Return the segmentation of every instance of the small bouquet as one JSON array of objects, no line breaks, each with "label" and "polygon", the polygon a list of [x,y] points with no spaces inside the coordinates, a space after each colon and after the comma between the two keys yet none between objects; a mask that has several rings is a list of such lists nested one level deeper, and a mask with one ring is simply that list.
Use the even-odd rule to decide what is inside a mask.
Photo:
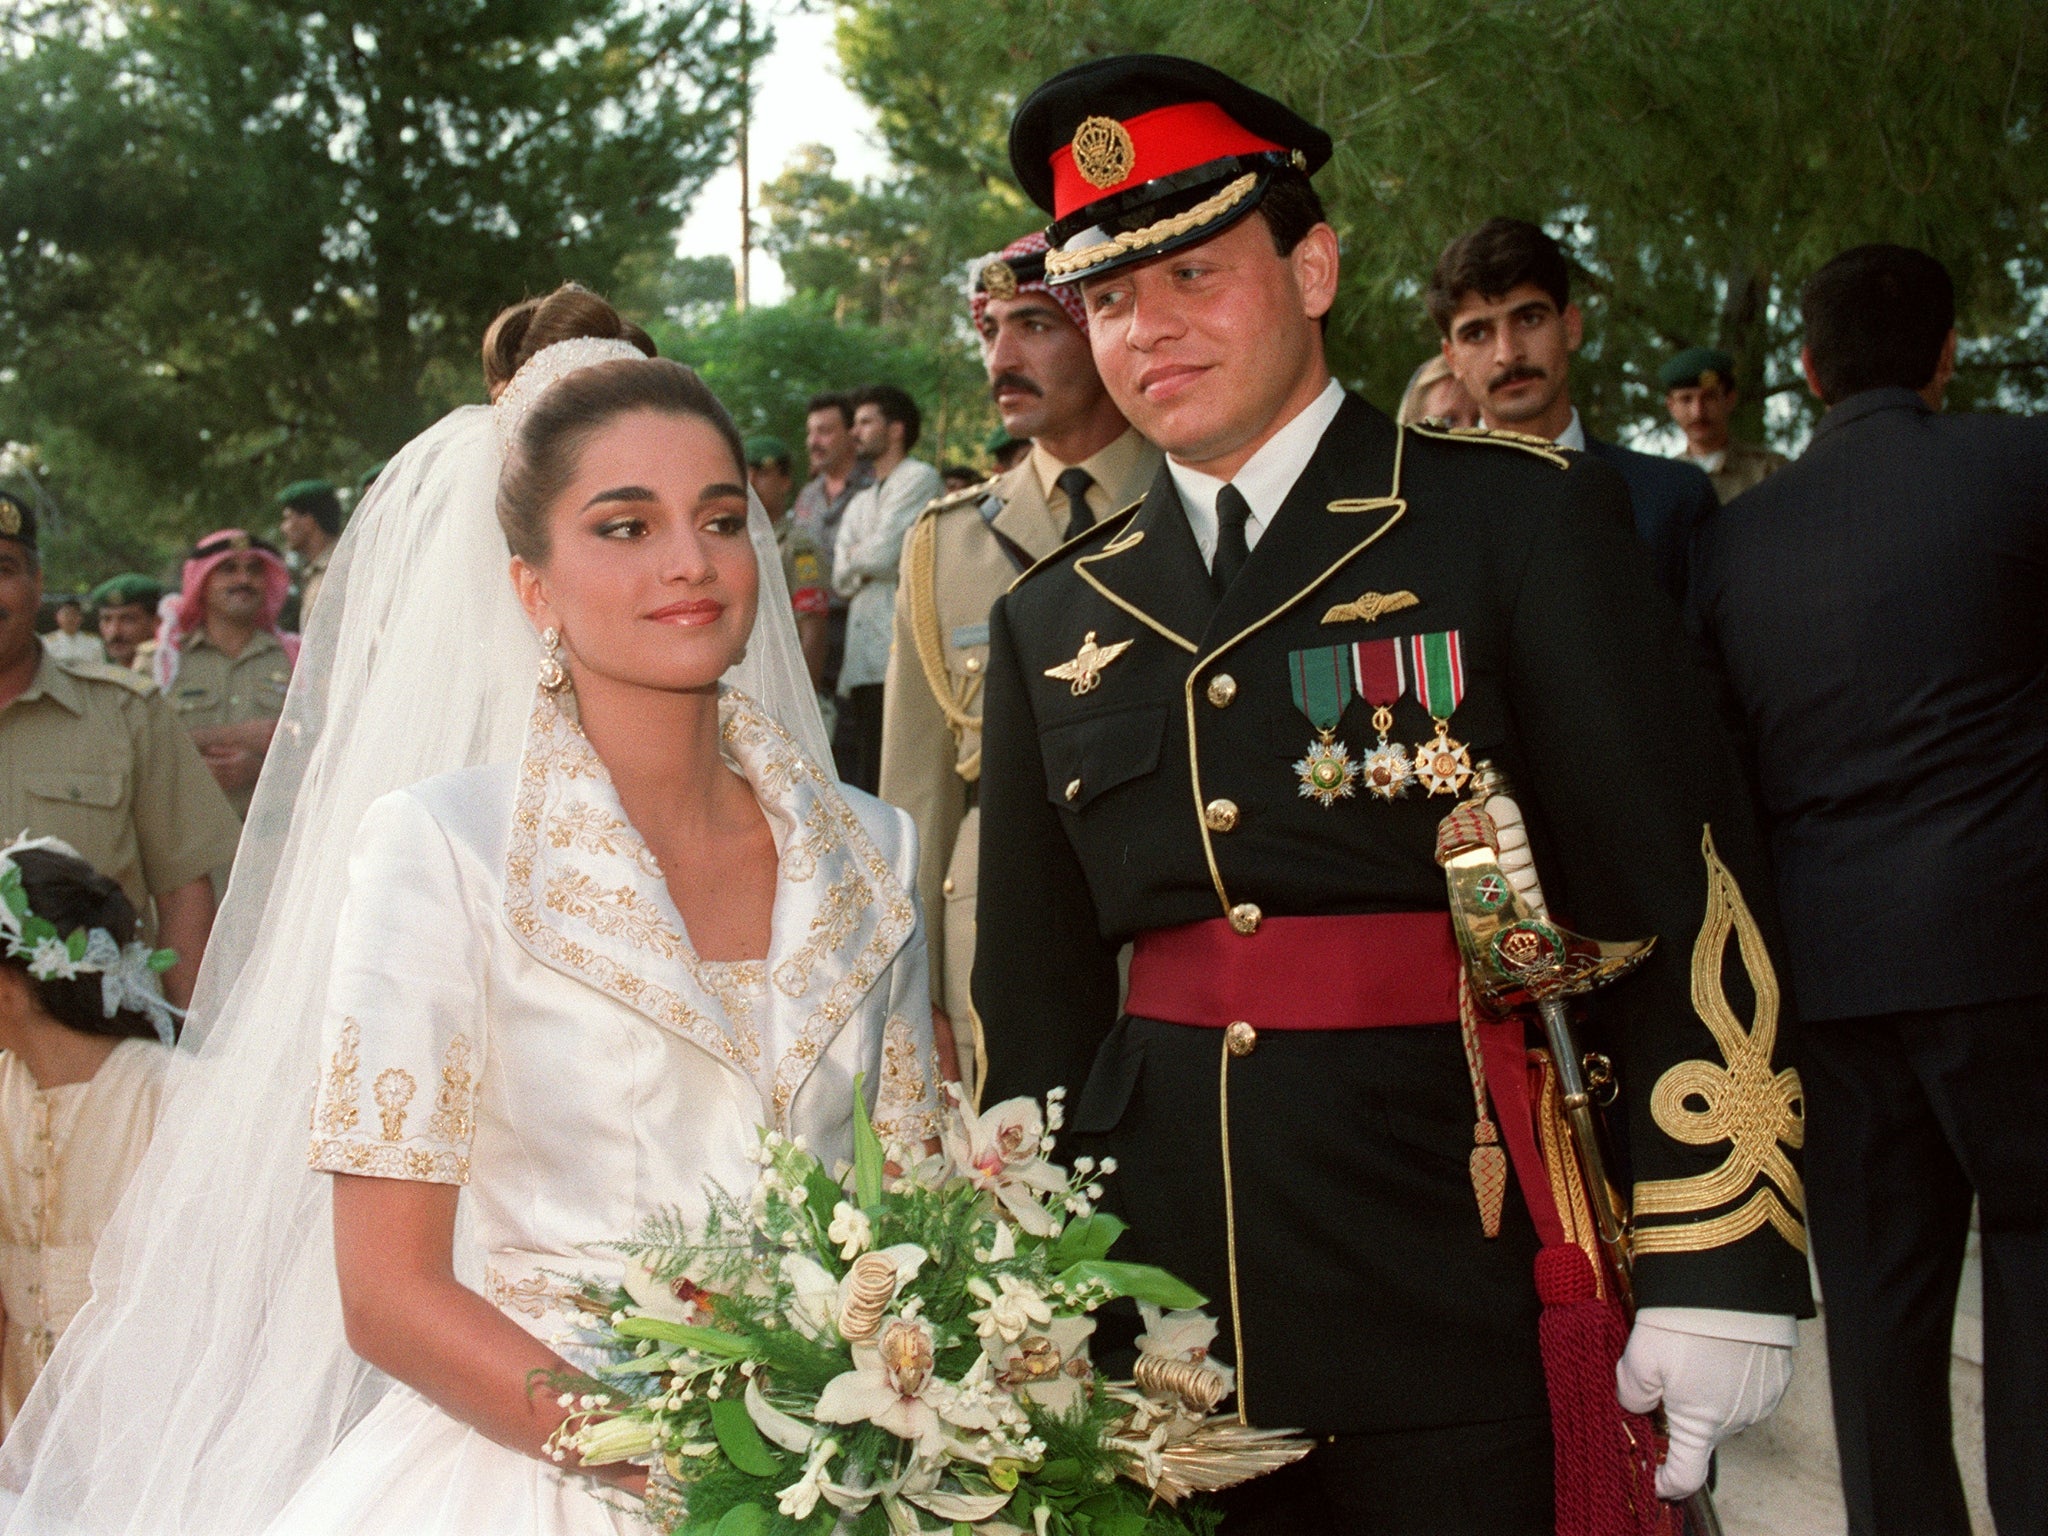
[{"label": "small bouquet", "polygon": [[[556,1382],[569,1413],[550,1445],[558,1459],[648,1465],[650,1510],[671,1536],[912,1536],[1208,1536],[1216,1516],[1190,1495],[1230,1486],[1306,1455],[1306,1440],[1212,1416],[1233,1388],[1232,1371],[1209,1357],[1217,1323],[1199,1310],[1204,1298],[1161,1269],[1108,1258],[1124,1224],[1094,1209],[1114,1160],[1076,1159],[1071,1172],[1048,1161],[1062,1117],[1062,1089],[1045,1104],[1014,1098],[980,1115],[955,1105],[937,1155],[919,1160],[897,1148],[898,1175],[862,1108],[856,1108],[855,1162],[842,1183],[797,1141],[765,1131],[757,1157],[762,1173],[748,1201],[715,1189],[703,1222],[661,1216],[616,1248],[629,1258],[623,1285],[584,1283],[573,1303],[593,1320],[578,1341],[598,1360],[585,1376]],[[1106,1381],[1088,1357],[1095,1310],[1117,1296],[1137,1301],[1146,1324],[1131,1382]]]}]

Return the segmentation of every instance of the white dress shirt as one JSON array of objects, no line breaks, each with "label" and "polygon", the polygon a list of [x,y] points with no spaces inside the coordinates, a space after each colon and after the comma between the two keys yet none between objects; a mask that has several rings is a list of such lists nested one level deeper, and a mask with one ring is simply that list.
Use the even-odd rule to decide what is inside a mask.
[{"label": "white dress shirt", "polygon": [[1189,467],[1169,457],[1167,463],[1204,563],[1212,565],[1218,538],[1217,496],[1224,484],[1233,484],[1244,497],[1251,513],[1245,531],[1247,550],[1254,549],[1310,460],[1345,399],[1344,390],[1333,377],[1315,399],[1262,445],[1228,482]]},{"label": "white dress shirt", "polygon": [[1554,439],[1559,446],[1581,452],[1586,451],[1586,436],[1579,413],[1574,405],[1567,427]]}]

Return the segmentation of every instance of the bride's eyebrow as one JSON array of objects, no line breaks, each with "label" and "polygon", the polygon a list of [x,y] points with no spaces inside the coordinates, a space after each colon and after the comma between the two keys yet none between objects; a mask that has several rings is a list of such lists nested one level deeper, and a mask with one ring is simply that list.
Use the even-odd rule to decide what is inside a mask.
[{"label": "bride's eyebrow", "polygon": [[733,483],[720,482],[707,485],[700,493],[698,500],[699,505],[715,500],[726,499],[745,499],[747,495],[745,488]]},{"label": "bride's eyebrow", "polygon": [[591,497],[585,504],[585,509],[609,502],[651,502],[659,499],[653,491],[642,486],[628,485],[604,490]]}]

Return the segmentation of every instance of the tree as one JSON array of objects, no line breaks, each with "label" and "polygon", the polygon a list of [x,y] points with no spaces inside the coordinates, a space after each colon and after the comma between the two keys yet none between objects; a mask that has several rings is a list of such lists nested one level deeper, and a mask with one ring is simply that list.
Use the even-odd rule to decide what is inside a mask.
[{"label": "tree", "polygon": [[1655,367],[1679,346],[1713,340],[1735,351],[1753,433],[1771,392],[1773,432],[1793,439],[1815,413],[1797,375],[1798,286],[1829,254],[1870,239],[1918,244],[1946,261],[1959,282],[1964,365],[1950,399],[1960,406],[2048,404],[2048,257],[2041,226],[2048,199],[2048,11],[2035,0],[1811,0],[1793,9],[1761,0],[1423,0],[1400,6],[1354,0],[990,0],[966,10],[941,0],[849,0],[838,41],[850,83],[877,109],[882,136],[905,172],[888,195],[914,208],[984,208],[1009,176],[1004,135],[1017,101],[1040,80],[1082,58],[1143,49],[1206,60],[1291,103],[1334,135],[1337,155],[1317,180],[1345,246],[1345,279],[1330,337],[1338,372],[1387,406],[1437,341],[1419,300],[1431,266],[1447,240],[1496,212],[1533,218],[1561,238],[1577,263],[1590,343],[1575,368],[1575,398],[1601,431],[1645,430],[1663,421]]},{"label": "tree", "polygon": [[574,276],[602,290],[637,259],[666,247],[688,201],[726,154],[741,55],[766,43],[738,38],[732,0],[681,0],[658,6],[588,0],[66,0],[18,12],[0,52],[0,439],[29,443],[67,520],[59,551],[141,531],[161,546],[218,523],[267,520],[271,488],[303,473],[346,475],[388,454],[450,403],[478,394],[477,343],[498,307]]}]

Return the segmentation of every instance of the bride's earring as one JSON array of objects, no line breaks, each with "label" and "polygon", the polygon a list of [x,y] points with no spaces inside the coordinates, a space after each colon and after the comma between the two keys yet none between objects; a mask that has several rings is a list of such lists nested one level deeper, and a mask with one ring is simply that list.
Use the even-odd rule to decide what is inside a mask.
[{"label": "bride's earring", "polygon": [[568,686],[569,679],[561,661],[561,638],[559,630],[551,626],[543,631],[540,638],[544,653],[539,670],[539,684],[545,691],[560,692]]}]

